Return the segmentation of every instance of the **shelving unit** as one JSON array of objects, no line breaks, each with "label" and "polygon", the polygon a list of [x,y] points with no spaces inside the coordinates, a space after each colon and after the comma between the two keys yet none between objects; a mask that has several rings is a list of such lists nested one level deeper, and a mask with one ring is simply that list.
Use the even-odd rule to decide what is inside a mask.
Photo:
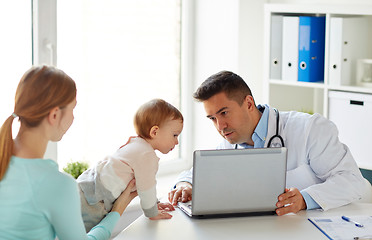
[{"label": "shelving unit", "polygon": [[[357,114],[350,112],[344,112],[343,119],[332,119],[333,116],[339,116],[338,111],[343,111],[333,108],[329,109],[333,100],[330,97],[330,93],[334,91],[359,94],[368,97],[372,96],[372,87],[359,86],[356,72],[358,59],[372,59],[372,6],[352,5],[334,5],[308,4],[304,5],[296,4],[266,4],[264,15],[264,77],[263,81],[264,97],[264,101],[277,108],[281,111],[288,111],[292,110],[313,113],[319,113],[335,122],[339,128],[340,134],[340,140],[348,145],[356,159],[359,167],[372,170],[372,157],[367,156],[367,153],[355,154],[353,152],[353,145],[360,145],[368,149],[370,144],[368,142],[357,142],[364,138],[357,135],[350,138],[342,133],[346,132],[345,127],[341,122],[346,120],[353,125],[348,127],[361,128],[371,132],[364,133],[370,136],[372,136],[372,127],[360,125],[358,122],[361,119],[354,119]],[[272,59],[270,59],[271,17],[280,15],[287,16],[325,16],[325,44],[324,67],[324,82],[291,82],[284,79],[270,79],[270,66]],[[335,58],[330,47],[331,26],[331,20],[336,18],[349,19],[363,19],[363,24],[351,21],[353,25],[348,27],[351,31],[349,43],[346,41],[342,44],[354,44],[352,51],[343,53],[340,63],[349,61],[351,69],[347,75],[342,75],[344,81],[334,82],[333,72],[336,67],[331,61]],[[372,105],[371,112],[367,111],[363,111],[362,118],[366,118],[371,117],[369,121],[372,125]],[[371,104],[367,102],[363,105],[368,108]]]}]

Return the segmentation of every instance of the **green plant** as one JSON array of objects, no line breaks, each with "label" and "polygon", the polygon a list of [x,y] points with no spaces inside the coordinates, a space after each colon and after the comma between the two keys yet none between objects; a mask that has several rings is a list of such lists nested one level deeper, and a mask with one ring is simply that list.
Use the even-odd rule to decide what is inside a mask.
[{"label": "green plant", "polygon": [[70,164],[69,162],[65,168],[63,168],[64,171],[72,176],[76,179],[86,170],[90,167],[89,166],[87,163],[81,162],[71,162]]}]

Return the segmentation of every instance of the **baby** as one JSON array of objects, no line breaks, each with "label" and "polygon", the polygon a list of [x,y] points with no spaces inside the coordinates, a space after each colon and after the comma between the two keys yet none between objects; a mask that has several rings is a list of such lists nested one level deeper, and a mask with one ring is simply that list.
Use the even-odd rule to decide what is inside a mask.
[{"label": "baby", "polygon": [[163,209],[174,209],[172,205],[168,203],[158,203],[156,192],[156,175],[158,168],[159,159],[154,151],[157,150],[164,154],[172,150],[178,143],[178,138],[183,128],[183,117],[179,110],[165,101],[160,99],[154,99],[142,105],[137,111],[134,118],[134,125],[138,137],[131,137],[126,144],[119,149],[112,155],[100,161],[93,167],[85,171],[77,180],[80,190],[83,220],[87,231],[99,223],[102,219],[111,209],[114,202],[134,177],[136,181],[136,187],[144,215],[152,220],[163,219],[167,219],[173,217]]}]

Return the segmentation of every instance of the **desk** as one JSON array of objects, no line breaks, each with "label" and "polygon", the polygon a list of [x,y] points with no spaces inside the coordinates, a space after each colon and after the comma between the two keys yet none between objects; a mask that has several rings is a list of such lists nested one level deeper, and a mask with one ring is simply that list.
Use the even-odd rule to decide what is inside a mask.
[{"label": "desk", "polygon": [[372,204],[366,203],[353,203],[339,208],[326,211],[316,210],[302,211],[297,214],[290,214],[283,216],[269,216],[247,217],[211,219],[191,219],[178,209],[171,213],[174,217],[169,220],[162,220],[154,221],[150,220],[143,215],[124,230],[114,239],[117,240],[142,239],[146,240],[153,239],[159,240],[182,239],[192,240],[197,239],[211,239],[215,240],[238,239],[269,239],[282,240],[286,239],[317,240],[329,239],[319,231],[307,218],[312,217],[336,216],[347,215],[372,215]]}]

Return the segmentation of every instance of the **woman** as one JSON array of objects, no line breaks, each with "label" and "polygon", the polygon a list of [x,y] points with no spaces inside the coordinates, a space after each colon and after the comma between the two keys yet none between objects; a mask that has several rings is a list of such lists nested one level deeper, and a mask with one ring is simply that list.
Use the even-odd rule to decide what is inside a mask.
[{"label": "woman", "polygon": [[[59,240],[84,239],[108,239],[114,226],[131,200],[136,196],[136,192],[130,193],[134,185],[133,181],[116,201],[110,213],[95,227],[87,234],[82,220],[79,192],[75,181],[72,177],[58,171],[58,165],[50,159],[42,159],[49,141],[59,141],[72,124],[74,118],[73,111],[76,104],[76,89],[75,82],[62,71],[53,67],[43,66],[41,67],[33,67],[25,73],[20,82],[16,91],[14,113],[6,119],[0,130],[0,239],[53,239],[57,236]],[[14,118],[19,118],[20,128],[14,142],[12,136],[12,125]]]}]

